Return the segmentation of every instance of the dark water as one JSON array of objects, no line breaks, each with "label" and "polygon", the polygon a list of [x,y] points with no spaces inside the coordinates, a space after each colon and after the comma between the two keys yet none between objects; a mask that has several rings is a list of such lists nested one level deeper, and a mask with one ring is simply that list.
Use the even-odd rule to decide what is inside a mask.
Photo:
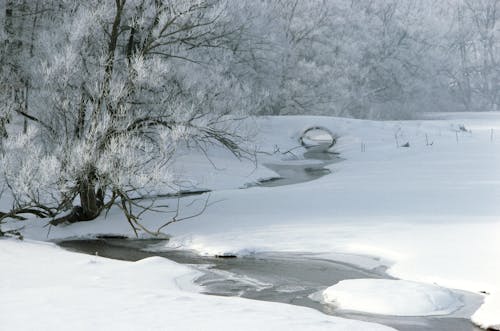
[{"label": "dark water", "polygon": [[74,240],[59,242],[60,246],[74,251],[116,259],[131,261],[135,261],[152,256],[162,256],[183,264],[189,264],[204,273],[195,282],[203,286],[207,295],[237,296],[258,300],[286,303],[313,308],[327,314],[354,319],[380,323],[390,326],[402,331],[438,330],[447,331],[480,331],[465,316],[469,316],[481,303],[480,297],[469,293],[461,292],[465,306],[462,310],[449,316],[435,317],[403,317],[374,315],[342,311],[321,303],[310,298],[310,295],[336,283],[340,280],[362,278],[391,278],[381,271],[364,270],[345,263],[322,259],[309,254],[263,253],[248,257],[234,258],[203,257],[188,251],[173,250],[169,251],[147,251],[159,247],[163,247],[166,242],[157,240],[107,239],[98,239],[94,240]]},{"label": "dark water", "polygon": [[[267,163],[263,165],[275,172],[280,176],[260,181],[257,183],[247,184],[244,188],[255,186],[274,187],[289,185],[312,181],[331,173],[331,171],[325,167],[331,164],[342,161],[338,154],[326,152],[307,152],[303,154],[303,159],[298,159],[292,158],[286,162],[273,164],[274,163]],[[313,160],[318,161],[315,163],[304,163],[304,160]]]}]

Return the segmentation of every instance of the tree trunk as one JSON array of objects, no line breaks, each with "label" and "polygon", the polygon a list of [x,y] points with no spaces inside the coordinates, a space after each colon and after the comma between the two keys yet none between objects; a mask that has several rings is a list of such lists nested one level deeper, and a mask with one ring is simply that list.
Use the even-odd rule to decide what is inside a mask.
[{"label": "tree trunk", "polygon": [[79,186],[79,196],[81,205],[73,207],[71,213],[65,216],[53,220],[49,223],[53,225],[58,225],[62,223],[72,223],[93,220],[99,216],[103,208],[104,193],[102,189],[96,189],[96,186],[90,181],[82,181]]},{"label": "tree trunk", "polygon": [[79,193],[81,204],[81,220],[84,221],[95,219],[99,214],[103,205],[98,201],[96,191],[95,185],[91,183],[82,183],[80,186],[80,193]]}]

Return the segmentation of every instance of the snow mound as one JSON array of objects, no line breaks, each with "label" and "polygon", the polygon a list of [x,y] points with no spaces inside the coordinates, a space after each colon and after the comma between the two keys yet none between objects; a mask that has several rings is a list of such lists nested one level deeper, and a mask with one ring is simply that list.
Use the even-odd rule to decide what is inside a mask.
[{"label": "snow mound", "polygon": [[448,290],[439,286],[400,280],[374,279],[354,279],[352,280],[344,280],[326,289],[323,293],[323,298],[325,302],[333,304],[342,309],[378,314],[398,316],[419,316],[444,315],[452,313],[463,305],[459,297]]},{"label": "snow mound", "polygon": [[471,318],[472,322],[483,328],[488,328],[494,330],[500,330],[500,293],[492,293],[491,295],[487,296],[484,303],[474,314]]}]

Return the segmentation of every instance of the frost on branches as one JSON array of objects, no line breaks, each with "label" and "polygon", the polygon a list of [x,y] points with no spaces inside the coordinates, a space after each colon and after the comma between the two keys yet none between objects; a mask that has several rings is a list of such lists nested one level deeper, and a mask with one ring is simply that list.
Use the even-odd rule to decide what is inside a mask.
[{"label": "frost on branches", "polygon": [[[18,53],[25,57],[10,66],[11,72],[19,76],[18,84],[11,84],[1,100],[12,100],[2,105],[1,124],[1,155],[2,183],[13,201],[12,210],[0,213],[0,220],[30,214],[51,219],[52,224],[92,220],[113,205],[119,205],[134,229],[143,228],[138,217],[148,207],[132,198],[172,185],[168,167],[177,145],[186,142],[203,149],[206,144],[217,143],[226,147],[239,157],[246,155],[240,144],[240,137],[229,129],[228,122],[243,115],[238,110],[247,109],[245,88],[223,69],[227,66],[214,60],[213,56],[231,62],[230,57],[225,55],[229,37],[238,31],[238,26],[228,26],[228,4],[218,1],[132,1],[128,0],[75,2],[61,1],[41,3],[28,8],[9,3],[11,10],[31,11],[32,32],[26,36],[22,33],[9,38],[19,38],[19,48],[29,48]],[[20,122],[28,120],[29,124],[23,131]],[[26,102],[17,104],[13,101],[26,97]],[[15,22],[27,27],[27,22]]]}]

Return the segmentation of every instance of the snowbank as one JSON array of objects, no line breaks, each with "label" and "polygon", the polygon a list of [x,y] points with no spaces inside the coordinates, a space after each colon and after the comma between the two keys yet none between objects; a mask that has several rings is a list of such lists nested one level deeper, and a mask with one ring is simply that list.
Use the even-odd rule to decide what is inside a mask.
[{"label": "snowbank", "polygon": [[2,330],[218,330],[367,330],[388,331],[393,329],[379,325],[331,317],[311,309],[295,306],[242,299],[210,296],[197,293],[192,281],[199,273],[190,268],[162,258],[150,258],[132,263],[68,252],[51,244],[36,242],[26,242],[4,239],[0,241],[0,309]]},{"label": "snowbank", "polygon": [[446,315],[451,313],[458,309],[463,305],[459,297],[447,289],[437,286],[414,282],[400,280],[378,279],[354,279],[341,281],[323,291],[323,298],[326,303],[333,304],[341,309],[377,314],[400,316],[421,316]]},{"label": "snowbank", "polygon": [[486,328],[490,328],[493,330],[500,330],[500,295],[493,296],[489,295],[486,298],[484,303],[475,314],[471,318],[473,322],[481,327]]}]

